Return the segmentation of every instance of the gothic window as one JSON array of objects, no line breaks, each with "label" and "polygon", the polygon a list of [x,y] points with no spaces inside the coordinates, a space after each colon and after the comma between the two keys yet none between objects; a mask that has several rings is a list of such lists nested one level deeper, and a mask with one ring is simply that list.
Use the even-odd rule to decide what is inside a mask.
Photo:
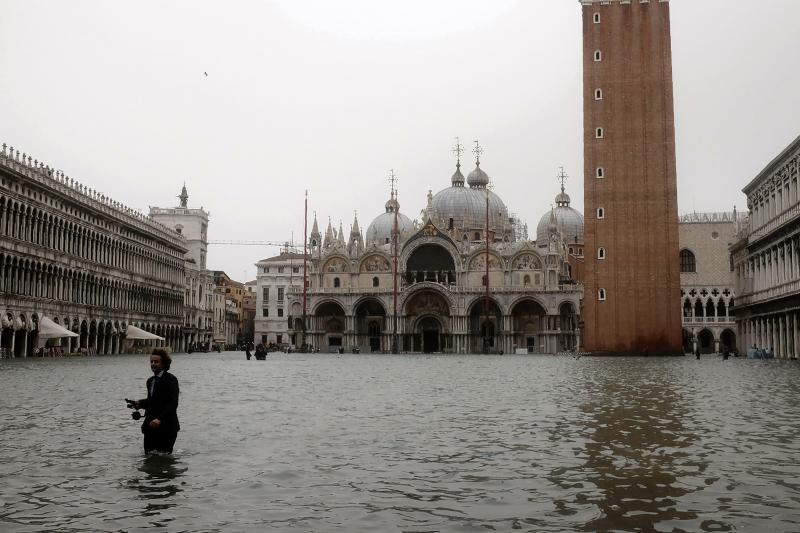
[{"label": "gothic window", "polygon": [[379,278],[377,277],[373,277],[372,280],[372,286],[375,287],[379,287]]},{"label": "gothic window", "polygon": [[334,278],[333,283],[334,281],[334,286],[335,288],[339,288],[340,286],[340,280],[337,276],[337,278]]},{"label": "gothic window", "polygon": [[602,127],[598,127],[597,129],[596,127],[596,138],[600,139],[604,138],[604,132]]},{"label": "gothic window", "polygon": [[597,210],[597,218],[600,219],[604,219],[604,209],[603,207],[599,207]]},{"label": "gothic window", "polygon": [[606,257],[606,252],[604,248],[600,247],[597,252],[597,258],[601,260],[605,259]]},{"label": "gothic window", "polygon": [[604,171],[603,167],[597,167],[596,172],[596,177],[599,178],[604,178]]},{"label": "gothic window", "polygon": [[605,301],[606,299],[606,292],[604,288],[600,288],[598,291],[598,300],[601,301]]},{"label": "gothic window", "polygon": [[594,13],[593,18],[594,23],[596,24],[600,23],[600,13]]},{"label": "gothic window", "polygon": [[595,100],[602,100],[603,98],[603,96],[602,89],[597,88],[599,89],[595,89]]},{"label": "gothic window", "polygon": [[602,55],[600,50],[596,50],[594,53],[594,61],[596,62],[600,62],[602,59]]},{"label": "gothic window", "polygon": [[695,256],[690,250],[686,249],[682,249],[680,252],[680,272],[685,273],[691,273],[696,272],[696,263]]}]

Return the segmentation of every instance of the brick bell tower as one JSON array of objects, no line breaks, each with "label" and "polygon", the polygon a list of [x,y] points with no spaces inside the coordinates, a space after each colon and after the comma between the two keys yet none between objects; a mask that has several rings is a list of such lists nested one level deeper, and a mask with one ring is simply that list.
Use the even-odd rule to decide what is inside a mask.
[{"label": "brick bell tower", "polygon": [[682,354],[676,169],[669,0],[580,0],[583,12],[585,253],[584,336],[586,351],[600,353],[635,354]]}]

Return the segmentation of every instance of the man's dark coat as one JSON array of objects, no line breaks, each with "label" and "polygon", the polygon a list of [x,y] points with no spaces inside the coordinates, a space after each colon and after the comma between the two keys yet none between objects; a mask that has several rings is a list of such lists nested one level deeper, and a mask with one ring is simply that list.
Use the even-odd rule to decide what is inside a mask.
[{"label": "man's dark coat", "polygon": [[154,419],[159,419],[161,423],[158,431],[167,434],[176,433],[181,429],[177,415],[177,410],[179,399],[179,386],[177,378],[165,370],[151,393],[151,383],[157,376],[152,376],[147,381],[148,398],[143,400],[139,400],[139,406],[145,409],[145,416],[142,425],[142,433],[153,431],[149,427],[149,422]]}]

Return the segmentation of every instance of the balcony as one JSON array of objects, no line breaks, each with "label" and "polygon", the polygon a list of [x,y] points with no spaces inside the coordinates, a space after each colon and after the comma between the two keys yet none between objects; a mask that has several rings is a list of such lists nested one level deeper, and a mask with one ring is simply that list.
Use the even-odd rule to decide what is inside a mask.
[{"label": "balcony", "polygon": [[735,322],[735,317],[731,316],[727,317],[723,316],[715,317],[691,317],[683,316],[682,321],[683,325],[692,326],[703,326],[709,324],[720,324],[733,325]]},{"label": "balcony", "polygon": [[793,205],[765,223],[752,231],[748,236],[749,241],[748,244],[752,244],[767,236],[782,226],[800,217],[800,202]]},{"label": "balcony", "polygon": [[737,301],[737,306],[751,305],[768,301],[774,299],[795,295],[800,293],[800,280],[793,280],[782,284],[753,292],[749,294],[745,294],[739,297]]}]

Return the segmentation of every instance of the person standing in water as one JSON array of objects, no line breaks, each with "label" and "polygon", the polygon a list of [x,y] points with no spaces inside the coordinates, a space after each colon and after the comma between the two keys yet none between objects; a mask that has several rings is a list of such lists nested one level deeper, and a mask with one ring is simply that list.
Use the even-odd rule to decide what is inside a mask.
[{"label": "person standing in water", "polygon": [[179,384],[177,378],[168,371],[171,365],[171,358],[164,349],[155,348],[150,357],[150,368],[154,375],[146,381],[147,397],[133,402],[133,407],[137,409],[141,408],[145,409],[145,414],[141,429],[144,436],[144,449],[146,454],[152,451],[172,453],[180,426],[177,414],[179,399]]}]

